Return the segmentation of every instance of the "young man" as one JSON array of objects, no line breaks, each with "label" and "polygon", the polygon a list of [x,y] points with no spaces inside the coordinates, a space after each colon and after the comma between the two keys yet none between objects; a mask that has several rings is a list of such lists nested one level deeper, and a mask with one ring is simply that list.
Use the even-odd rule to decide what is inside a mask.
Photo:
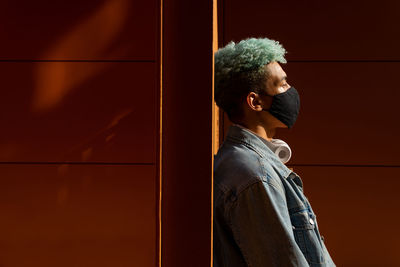
[{"label": "young man", "polygon": [[237,43],[232,42],[215,53],[215,99],[218,106],[225,111],[233,123],[228,132],[225,140],[215,157],[214,168],[214,267],[230,267],[249,266],[254,267],[277,266],[335,266],[320,235],[314,213],[302,189],[302,182],[299,176],[284,165],[287,160],[282,160],[276,153],[277,146],[273,137],[277,127],[291,128],[295,122],[298,115],[300,104],[298,92],[288,84],[286,74],[278,62],[286,63],[284,56],[286,52],[278,42],[265,38],[260,39],[250,38]]}]

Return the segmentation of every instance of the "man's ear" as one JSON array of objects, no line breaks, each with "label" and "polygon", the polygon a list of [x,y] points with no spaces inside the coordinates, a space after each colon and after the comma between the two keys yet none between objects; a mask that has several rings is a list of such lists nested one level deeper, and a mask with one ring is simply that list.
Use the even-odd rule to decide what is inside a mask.
[{"label": "man's ear", "polygon": [[263,108],[261,104],[262,104],[262,102],[259,95],[254,92],[251,92],[247,95],[246,100],[248,107],[255,111],[261,111]]}]

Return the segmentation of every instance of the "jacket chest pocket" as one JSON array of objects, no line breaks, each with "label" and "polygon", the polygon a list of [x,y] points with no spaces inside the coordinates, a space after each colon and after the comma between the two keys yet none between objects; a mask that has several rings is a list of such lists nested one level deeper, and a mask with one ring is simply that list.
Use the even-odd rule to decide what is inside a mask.
[{"label": "jacket chest pocket", "polygon": [[325,262],[322,244],[320,239],[316,228],[316,224],[315,215],[307,210],[303,210],[294,213],[290,215],[294,235],[296,242],[310,264],[317,266]]}]

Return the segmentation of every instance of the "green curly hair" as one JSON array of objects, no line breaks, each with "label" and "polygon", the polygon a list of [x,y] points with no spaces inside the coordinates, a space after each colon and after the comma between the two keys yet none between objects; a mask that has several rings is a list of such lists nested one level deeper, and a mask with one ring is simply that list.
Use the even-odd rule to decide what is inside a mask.
[{"label": "green curly hair", "polygon": [[224,47],[219,49],[215,54],[215,75],[214,79],[215,83],[215,100],[218,106],[227,113],[230,120],[234,122],[242,116],[241,107],[241,103],[250,91],[259,92],[265,90],[265,84],[268,74],[265,67],[268,63],[276,61],[282,63],[286,63],[284,56],[286,51],[279,42],[266,38],[248,38],[237,43],[231,42]]}]

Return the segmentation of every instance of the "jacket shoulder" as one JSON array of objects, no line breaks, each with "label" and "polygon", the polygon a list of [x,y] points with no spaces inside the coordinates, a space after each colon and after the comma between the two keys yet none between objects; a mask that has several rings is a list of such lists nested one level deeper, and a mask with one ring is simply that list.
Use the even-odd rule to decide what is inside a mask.
[{"label": "jacket shoulder", "polygon": [[232,191],[236,194],[240,194],[240,192],[250,185],[257,182],[261,181],[265,174],[265,172],[260,155],[245,145],[226,141],[220,148],[215,158],[214,165],[214,177],[215,185],[224,191]]}]

